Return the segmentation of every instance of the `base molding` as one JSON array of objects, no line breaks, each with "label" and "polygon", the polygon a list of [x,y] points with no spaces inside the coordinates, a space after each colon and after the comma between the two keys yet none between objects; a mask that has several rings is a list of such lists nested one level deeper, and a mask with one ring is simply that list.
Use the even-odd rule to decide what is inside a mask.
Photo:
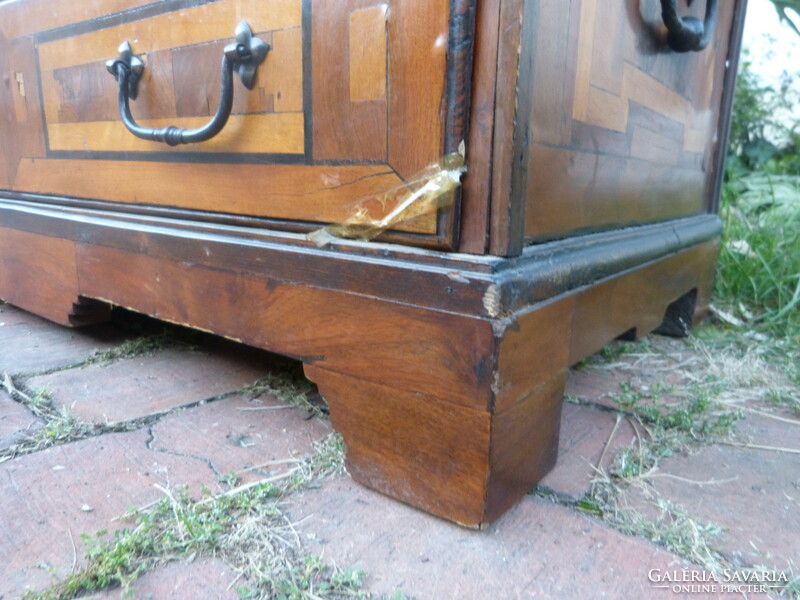
[{"label": "base molding", "polygon": [[434,514],[474,528],[495,521],[552,468],[557,455],[562,393],[568,367],[627,331],[641,337],[662,323],[683,325],[708,305],[718,247],[719,220],[708,216],[544,245],[513,259],[452,254],[380,244],[344,242],[319,250],[299,235],[158,218],[112,214],[0,199],[0,298],[64,325],[80,325],[107,317],[109,305],[118,305],[299,359],[330,404],[332,423],[348,444],[348,466],[353,477],[365,485]]}]

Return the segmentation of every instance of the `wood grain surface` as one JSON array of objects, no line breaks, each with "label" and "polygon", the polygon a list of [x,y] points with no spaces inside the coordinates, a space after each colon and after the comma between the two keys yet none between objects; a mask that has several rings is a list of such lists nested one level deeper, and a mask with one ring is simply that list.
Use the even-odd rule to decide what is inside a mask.
[{"label": "wood grain surface", "polygon": [[[352,92],[354,85],[358,94],[359,86],[386,87],[390,84],[386,77],[386,39],[387,33],[386,10],[372,0],[323,0],[314,3],[312,14],[312,28],[315,33],[312,38],[313,121],[314,157],[329,160],[375,160],[386,161],[388,128],[386,95],[376,95],[372,98],[353,98]],[[377,81],[378,73],[366,71],[366,60],[382,62],[383,81]],[[374,41],[370,54],[361,45],[365,34]],[[354,54],[362,62],[354,65],[350,64],[350,59]],[[355,15],[356,30],[351,31],[351,19]],[[378,43],[382,34],[383,46]],[[369,79],[373,79],[371,84],[365,83]]]},{"label": "wood grain surface", "polygon": [[[524,235],[530,241],[550,239],[580,232],[700,214],[710,206],[709,184],[717,175],[710,166],[714,162],[719,143],[717,131],[731,26],[737,3],[721,3],[716,32],[708,49],[698,53],[677,54],[667,49],[659,1],[647,0],[633,4],[616,3],[608,6],[598,0],[578,0],[566,6],[546,0],[534,0],[525,11],[520,79],[531,87],[520,92],[520,117],[515,142],[524,163],[517,174],[513,194],[525,200]],[[690,12],[701,19],[705,4],[695,2]]]},{"label": "wood grain surface", "polygon": [[[18,189],[41,194],[61,195],[66,192],[75,197],[147,205],[158,205],[242,215],[265,216],[304,221],[343,221],[357,209],[359,199],[379,194],[403,183],[394,172],[383,166],[298,166],[205,164],[199,167],[190,163],[74,160],[58,159],[21,159],[16,177]],[[414,223],[415,230],[435,232],[435,221]],[[129,186],[119,184],[128,180]]]},{"label": "wood grain surface", "polygon": [[129,41],[137,54],[201,44],[216,40],[232,38],[234,30],[241,20],[246,20],[253,32],[268,32],[301,26],[302,0],[220,0],[201,5],[175,10],[151,17],[66,37],[41,44],[39,48],[39,59],[42,72],[72,66],[104,61],[115,56],[117,47],[124,41]]},{"label": "wood grain surface", "polygon": [[6,2],[0,4],[0,31],[6,38],[23,37],[37,32],[50,30],[125,10],[150,4],[154,0],[82,0],[78,2],[65,2],[61,0],[29,0]]},{"label": "wood grain surface", "polygon": [[506,410],[493,415],[491,435],[492,441],[489,459],[491,467],[482,524],[494,522],[532,490],[536,483],[555,466],[558,453],[562,401],[566,379],[566,369],[550,373],[549,379],[538,380],[538,387],[526,397]]},{"label": "wood grain surface", "polygon": [[358,102],[385,99],[387,84],[386,80],[387,40],[386,29],[388,5],[384,3],[351,12],[349,16],[349,62],[350,102]]},{"label": "wood grain surface", "polygon": [[[1,40],[6,73],[15,80],[0,91],[5,117],[3,138],[20,141],[1,150],[0,186],[12,191],[212,211],[290,220],[289,228],[346,220],[363,197],[383,193],[440,159],[449,108],[442,105],[447,75],[449,1],[401,3],[394,6],[372,0],[317,1],[312,8],[303,0],[226,0],[143,4],[134,0],[109,2],[105,13],[100,2],[85,0],[85,12],[56,7],[41,0],[22,0],[0,6],[3,24],[24,22],[23,6],[30,6],[26,24],[12,41]],[[272,47],[266,61],[259,69],[255,89],[248,92],[236,80],[232,116],[223,131],[211,141],[174,148],[134,137],[121,123],[117,105],[117,84],[104,67],[122,41],[129,41],[146,66],[130,109],[141,126],[193,128],[205,124],[218,106],[221,53],[242,18]],[[456,235],[456,220],[430,214],[395,228],[420,234],[422,244],[450,244]],[[242,155],[244,165],[233,165],[235,155]],[[297,183],[294,192],[284,186],[289,180]],[[221,178],[232,182],[227,191],[220,183]],[[37,13],[54,12],[38,22]]]},{"label": "wood grain surface", "polygon": [[[208,153],[255,153],[259,152],[302,155],[304,148],[303,117],[302,113],[272,113],[256,115],[232,115],[223,130],[210,141],[186,145],[182,151]],[[108,122],[57,123],[47,126],[50,150],[61,151],[128,152],[174,152],[173,148],[165,144],[145,140],[132,136],[120,121]],[[142,127],[161,128],[171,125],[187,129],[201,127],[208,121],[208,117],[184,117],[165,119],[143,119],[138,122]]]},{"label": "wood grain surface", "polygon": [[598,351],[610,340],[630,332],[639,339],[658,327],[663,320],[668,305],[695,288],[698,294],[696,312],[704,313],[709,305],[719,243],[715,239],[634,271],[623,277],[615,277],[599,283],[577,295],[572,323],[573,333],[569,356],[569,364],[574,364]]},{"label": "wood grain surface", "polygon": [[69,325],[74,303],[78,302],[78,284],[74,242],[0,227],[0,298],[36,314],[63,325]]},{"label": "wood grain surface", "polygon": [[440,117],[444,99],[449,9],[447,2],[437,1],[420,2],[397,2],[392,5],[388,25],[389,57],[402,57],[402,60],[389,60],[390,93],[388,99],[388,162],[401,177],[408,178],[425,166],[436,162],[442,154],[445,121]]},{"label": "wood grain surface", "polygon": [[497,83],[497,58],[499,46],[500,0],[491,0],[480,3],[477,7],[475,41],[473,61],[474,65],[469,131],[467,144],[469,169],[463,180],[463,189],[461,209],[462,216],[459,248],[463,253],[484,254],[489,250],[489,227],[492,178],[492,144],[495,125],[495,91]]},{"label": "wood grain surface", "polygon": [[487,321],[440,311],[426,310],[364,296],[275,281],[268,276],[205,267],[186,261],[175,261],[100,246],[79,245],[76,252],[81,293],[85,296],[126,306],[162,319],[201,328],[260,347],[270,347],[275,351],[327,369],[386,384],[415,393],[426,393],[450,404],[487,410],[491,383],[485,376],[485,349],[490,346],[493,334],[491,326]]},{"label": "wood grain surface", "polygon": [[[0,296],[66,324],[95,306],[121,305],[161,319],[209,331],[301,360],[331,406],[333,423],[348,443],[348,465],[357,481],[437,515],[471,527],[483,527],[504,513],[540,479],[555,462],[562,395],[567,367],[616,336],[634,329],[639,336],[658,325],[668,305],[696,289],[699,312],[707,304],[718,245],[715,239],[649,258],[584,286],[577,284],[549,299],[520,301],[526,289],[551,285],[568,275],[560,271],[552,275],[537,269],[537,260],[515,262],[513,271],[530,270],[532,280],[506,284],[501,264],[487,270],[483,260],[447,259],[439,253],[416,251],[421,256],[344,258],[339,251],[262,241],[257,233],[186,224],[181,229],[166,221],[140,222],[131,215],[43,209],[41,203],[0,202]],[[303,273],[302,262],[317,264],[326,274]],[[687,223],[674,234],[690,240],[693,224]],[[604,253],[594,252],[595,269],[602,268]],[[78,299],[95,299],[99,304],[77,307]],[[459,282],[473,283],[458,294]]]},{"label": "wood grain surface", "polygon": [[[523,245],[522,226],[525,203],[523,196],[512,194],[512,175],[519,167],[514,143],[518,104],[517,93],[519,81],[523,81],[520,67],[522,0],[503,0],[500,5],[498,33],[500,43],[497,54],[497,81],[495,95],[495,111],[492,156],[490,209],[490,253],[503,256],[520,254]],[[512,97],[516,99],[513,104],[507,100]]]},{"label": "wood grain surface", "polygon": [[43,157],[46,152],[44,134],[42,130],[42,113],[39,98],[39,84],[33,51],[34,43],[29,37],[8,41],[0,38],[0,65],[3,69],[3,85],[0,85],[0,139],[4,140],[0,148],[0,184],[7,188],[13,186],[19,162],[23,157]]},{"label": "wood grain surface", "polygon": [[306,366],[306,375],[318,384],[330,404],[332,426],[344,436],[348,446],[347,459],[348,472],[356,481],[402,501],[453,521],[472,527],[480,525],[484,522],[486,485],[490,469],[488,449],[491,443],[491,416],[489,412],[447,405],[425,394],[415,394],[345,376],[312,366]]}]

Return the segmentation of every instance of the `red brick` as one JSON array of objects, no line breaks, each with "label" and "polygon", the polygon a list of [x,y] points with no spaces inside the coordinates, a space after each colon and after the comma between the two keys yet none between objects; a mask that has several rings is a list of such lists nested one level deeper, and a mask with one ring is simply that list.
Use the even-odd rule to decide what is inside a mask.
[{"label": "red brick", "polygon": [[213,348],[203,352],[173,348],[159,351],[155,354],[125,359],[106,365],[96,364],[33,378],[28,383],[28,387],[47,389],[53,396],[53,402],[58,406],[66,405],[81,420],[89,422],[111,423],[131,420],[159,413],[214,397],[240,388],[268,374],[269,364],[264,361],[264,353],[252,349],[252,360],[240,353],[234,355]]},{"label": "red brick", "polygon": [[243,482],[284,473],[292,464],[263,464],[273,461],[300,457],[313,451],[312,443],[323,438],[332,431],[328,422],[309,418],[306,412],[295,408],[285,408],[286,404],[270,395],[253,401],[242,397],[231,397],[167,416],[152,427],[153,438],[149,446],[155,450],[179,456],[198,457],[209,462],[215,471],[221,475],[259,465],[265,465],[240,476]]},{"label": "red brick", "polygon": [[5,391],[0,390],[0,450],[4,450],[23,441],[42,428],[42,423],[29,411],[22,405],[12,400]]},{"label": "red brick", "polygon": [[[596,467],[608,468],[613,461],[617,449],[631,445],[636,440],[636,435],[628,419],[623,418],[615,430],[616,414],[600,409],[565,402],[562,412],[558,461],[555,467],[539,484],[559,493],[578,499],[590,490],[592,480],[597,474]],[[598,463],[602,454],[603,458],[602,466]]]},{"label": "red brick", "polygon": [[630,376],[629,372],[624,374],[611,370],[588,368],[570,370],[565,390],[565,394],[582,401],[600,404],[612,408],[618,408],[617,404],[610,400],[609,395],[618,394],[620,390],[620,383],[627,381]]},{"label": "red brick", "polygon": [[[165,418],[153,427],[154,438],[148,430],[105,435],[49,449],[0,464],[0,556],[4,557],[4,575],[0,579],[0,597],[17,597],[29,585],[41,588],[51,580],[46,570],[36,566],[42,563],[52,566],[57,576],[65,576],[74,561],[73,540],[80,558],[83,548],[79,535],[130,525],[113,519],[124,513],[129,506],[144,506],[164,496],[156,486],[173,489],[187,484],[192,496],[198,496],[201,485],[220,492],[218,476],[224,470],[235,470],[276,457],[284,458],[309,449],[311,440],[324,436],[329,428],[315,420],[305,421],[303,412],[297,410],[237,411],[249,404],[241,398],[229,398],[212,404],[196,407]],[[229,443],[228,435],[246,432],[258,445],[245,449]],[[263,403],[277,405],[277,400],[266,398]]]},{"label": "red brick", "polygon": [[10,374],[37,373],[81,362],[98,350],[110,348],[122,342],[126,337],[112,325],[103,324],[79,329],[73,329],[54,324],[29,313],[8,305],[0,305],[0,373],[6,372]]},{"label": "red brick", "polygon": [[392,596],[398,588],[408,597],[441,600],[499,598],[616,598],[628,600],[663,598],[720,598],[719,594],[677,594],[652,588],[648,578],[649,569],[681,569],[681,561],[673,555],[642,539],[627,536],[573,510],[539,498],[527,497],[496,524],[485,531],[470,531],[437,519],[362,488],[344,476],[293,498],[287,505],[301,535],[309,552],[321,555],[342,567],[360,564],[368,575],[365,587],[374,597]]},{"label": "red brick", "polygon": [[91,534],[102,528],[123,526],[111,520],[124,512],[129,505],[143,505],[159,498],[161,493],[153,484],[167,485],[186,480],[196,483],[214,478],[210,470],[199,469],[196,461],[155,453],[146,447],[148,436],[147,431],[108,435],[50,449],[0,464],[0,513],[4,517],[0,524],[0,555],[6,557],[4,565],[8,575],[0,579],[0,593],[15,598],[28,585],[40,587],[52,579],[40,565],[51,565],[58,576],[64,576],[70,569],[75,556],[72,543],[76,545],[78,558],[82,555],[81,534]]},{"label": "red brick", "polygon": [[[800,555],[800,469],[797,455],[793,454],[715,444],[703,447],[689,455],[680,455],[661,461],[658,472],[652,481],[657,493],[675,503],[685,507],[694,518],[715,523],[725,529],[714,541],[714,545],[733,561],[749,565],[771,565],[784,569]],[[799,450],[797,426],[752,414],[739,425],[739,438],[763,445],[792,447]],[[632,494],[631,502],[645,502],[636,494]]]}]

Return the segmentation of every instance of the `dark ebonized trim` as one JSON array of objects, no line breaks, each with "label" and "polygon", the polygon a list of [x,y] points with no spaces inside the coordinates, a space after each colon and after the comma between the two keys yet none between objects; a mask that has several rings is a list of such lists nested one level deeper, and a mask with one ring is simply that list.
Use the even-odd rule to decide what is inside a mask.
[{"label": "dark ebonized trim", "polygon": [[[447,62],[445,78],[445,93],[446,113],[443,144],[443,154],[447,154],[457,152],[462,141],[466,142],[468,135],[470,108],[476,20],[476,0],[451,0],[448,28],[448,39]],[[454,248],[458,248],[461,225],[461,187],[455,191],[454,206],[439,211],[437,218],[437,230],[443,242]]]},{"label": "dark ebonized trim", "polygon": [[739,0],[736,7],[729,39],[727,59],[727,68],[724,80],[723,95],[721,104],[718,128],[719,133],[714,161],[715,170],[713,183],[710,190],[709,212],[715,213],[719,211],[720,198],[725,175],[725,164],[729,141],[737,76],[748,0]]},{"label": "dark ebonized trim", "polygon": [[[265,229],[216,222],[201,222],[193,212],[186,219],[151,216],[0,198],[0,226],[84,243],[106,246],[205,266],[265,274],[290,281],[338,289],[342,291],[390,298],[400,302],[483,318],[502,318],[600,281],[652,263],[692,247],[720,239],[721,221],[713,214],[558,241],[527,248],[521,257],[510,258],[474,256],[375,243],[340,241],[318,249],[302,235]],[[393,276],[378,276],[379,271],[389,270]]]},{"label": "dark ebonized trim", "polygon": [[190,8],[220,1],[218,0],[165,0],[98,17],[88,20],[37,33],[35,37],[38,43],[45,43],[76,36],[111,27],[142,20],[181,9]]},{"label": "dark ebonized trim", "polygon": [[476,9],[475,0],[452,0],[449,24],[449,39],[447,57],[446,88],[446,102],[448,107],[445,130],[444,153],[456,152],[461,142],[467,140],[471,96],[476,17]]},{"label": "dark ebonized trim", "polygon": [[304,122],[304,140],[305,164],[314,164],[313,137],[313,86],[312,27],[312,0],[302,0],[302,45],[303,59],[302,63],[303,75],[303,100]]},{"label": "dark ebonized trim", "polygon": [[42,130],[44,147],[46,156],[50,155],[49,134],[47,123],[47,118],[45,110],[45,104],[43,94],[43,84],[41,72],[39,52],[38,44],[33,43],[33,48],[34,60],[39,96],[38,100],[41,113],[41,126]]},{"label": "dark ebonized trim", "polygon": [[478,273],[468,279],[448,276],[456,268],[443,268],[443,264],[457,263],[445,254],[415,250],[415,255],[423,260],[397,260],[395,254],[409,250],[401,246],[345,242],[317,248],[302,235],[259,229],[246,229],[213,223],[142,216],[6,200],[0,199],[0,226],[40,235],[70,240],[83,244],[112,248],[163,260],[218,269],[266,276],[270,279],[392,300],[402,303],[423,306],[451,313],[469,314],[481,310],[484,291],[490,282],[488,273]]},{"label": "dark ebonized trim", "polygon": [[506,260],[498,265],[497,273],[502,291],[502,310],[512,312],[529,305],[599,281],[694,246],[720,238],[723,224],[716,215],[703,214],[697,216],[648,225],[576,237],[527,247],[520,257]]},{"label": "dark ebonized trim", "polygon": [[301,165],[305,163],[304,155],[298,154],[232,153],[182,152],[178,151],[154,152],[138,152],[125,151],[121,152],[103,151],[49,151],[47,157],[54,159],[87,160],[107,160],[149,162],[163,162],[212,164],[216,163],[225,164],[248,164]]}]

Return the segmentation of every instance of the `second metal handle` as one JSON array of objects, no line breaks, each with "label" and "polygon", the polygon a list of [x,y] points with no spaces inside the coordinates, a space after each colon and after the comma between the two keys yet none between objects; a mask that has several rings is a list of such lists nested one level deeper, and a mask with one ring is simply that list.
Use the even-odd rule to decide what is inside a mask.
[{"label": "second metal handle", "polygon": [[[661,0],[662,8],[662,18],[668,30],[667,43],[673,51],[680,52],[701,51],[708,45],[716,28],[717,16],[717,0],[707,0],[705,17],[703,21],[691,16],[682,17],[678,15],[677,0]],[[688,5],[692,4],[693,0],[688,0]]]},{"label": "second metal handle", "polygon": [[118,101],[120,116],[127,129],[135,136],[147,140],[164,142],[171,146],[206,141],[219,133],[228,121],[233,106],[233,72],[235,68],[244,86],[248,89],[252,89],[255,82],[256,69],[264,60],[270,49],[269,44],[253,36],[250,27],[243,20],[237,27],[235,33],[235,42],[225,47],[222,60],[221,88],[219,105],[211,120],[201,128],[191,129],[183,129],[173,126],[158,129],[142,127],[136,123],[131,113],[130,99],[136,99],[138,82],[144,69],[144,63],[134,55],[128,42],[124,42],[119,48],[119,58],[107,61],[106,66],[110,73],[118,80]]}]

